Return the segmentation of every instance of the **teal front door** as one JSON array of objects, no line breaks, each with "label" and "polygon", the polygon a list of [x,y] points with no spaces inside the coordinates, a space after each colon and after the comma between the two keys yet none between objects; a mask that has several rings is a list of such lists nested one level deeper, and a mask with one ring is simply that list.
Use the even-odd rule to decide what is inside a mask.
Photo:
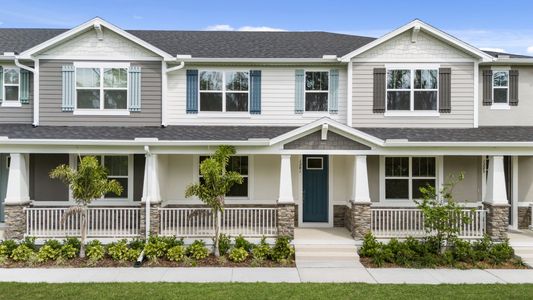
[{"label": "teal front door", "polygon": [[326,223],[328,222],[328,156],[312,155],[303,155],[303,222]]},{"label": "teal front door", "polygon": [[9,167],[8,162],[9,154],[0,154],[0,223],[4,223],[4,200],[6,195],[7,185],[8,175],[9,171]]}]

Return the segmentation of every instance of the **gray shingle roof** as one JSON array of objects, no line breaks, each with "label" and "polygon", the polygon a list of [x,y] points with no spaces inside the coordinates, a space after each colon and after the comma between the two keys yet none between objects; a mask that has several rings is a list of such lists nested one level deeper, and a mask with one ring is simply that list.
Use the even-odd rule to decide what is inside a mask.
[{"label": "gray shingle roof", "polygon": [[468,128],[356,128],[362,131],[369,134],[384,140],[387,139],[406,139],[411,142],[533,142],[533,127],[511,127],[505,126],[503,127],[490,127]]},{"label": "gray shingle roof", "polygon": [[[191,55],[196,58],[320,58],[324,55],[333,55],[342,56],[374,40],[374,38],[326,32],[249,32],[227,31],[177,31],[155,30],[126,30],[130,33],[172,55],[180,54]],[[0,54],[6,52],[15,52],[19,53],[43,42],[66,31],[66,29],[16,29],[2,28],[0,32]]]},{"label": "gray shingle roof", "polygon": [[498,57],[500,55],[505,55],[510,57],[508,58],[533,58],[533,56],[522,55],[516,54],[507,53],[503,52],[487,51],[484,50],[482,51],[494,57]]},{"label": "gray shingle roof", "polygon": [[84,126],[40,126],[35,128],[30,125],[20,124],[0,124],[0,136],[6,136],[12,139],[62,139],[93,140],[132,140],[136,138],[157,138],[160,140],[189,141],[200,140],[241,141],[250,139],[271,138],[278,136],[295,128],[296,127],[238,126],[169,126],[165,128],[157,127],[112,127],[96,126],[92,127]]}]

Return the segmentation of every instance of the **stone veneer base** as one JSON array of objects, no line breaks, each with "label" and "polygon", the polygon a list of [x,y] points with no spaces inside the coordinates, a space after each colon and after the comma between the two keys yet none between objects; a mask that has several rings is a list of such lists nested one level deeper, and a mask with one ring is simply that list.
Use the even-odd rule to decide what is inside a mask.
[{"label": "stone veneer base", "polygon": [[485,208],[486,206],[487,212],[486,224],[487,234],[494,240],[503,240],[507,238],[507,234],[509,223],[509,210],[510,206],[505,204],[501,205],[494,205],[490,203],[484,203]]},{"label": "stone veneer base", "polygon": [[4,217],[5,226],[4,237],[7,239],[23,239],[26,231],[26,218],[24,208],[29,206],[29,203],[22,203],[18,204],[5,204],[4,209],[5,219]]}]

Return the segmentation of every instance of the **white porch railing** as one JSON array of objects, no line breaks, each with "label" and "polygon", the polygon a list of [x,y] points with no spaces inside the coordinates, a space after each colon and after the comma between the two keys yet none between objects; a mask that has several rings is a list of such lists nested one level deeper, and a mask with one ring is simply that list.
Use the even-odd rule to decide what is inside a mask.
[{"label": "white porch railing", "polygon": [[[246,237],[259,237],[264,236],[269,237],[277,235],[276,208],[225,208],[222,214],[221,223],[221,232],[232,236],[236,236],[241,234]],[[179,237],[211,237],[214,233],[214,219],[209,208],[160,208],[160,234],[166,236],[173,235]]]},{"label": "white porch railing", "polygon": [[[92,238],[119,238],[134,237],[140,235],[140,208],[128,208],[122,207],[112,208],[88,207],[87,232],[87,237]],[[69,216],[63,223],[63,215],[68,208],[25,208],[26,216],[26,236],[30,236],[38,238],[60,238],[74,236],[80,236],[80,216],[77,214]]]},{"label": "white porch railing", "polygon": [[[420,209],[400,208],[371,208],[371,230],[374,236],[380,238],[403,238],[411,236],[414,237],[423,237],[428,235],[425,230],[423,213]],[[463,212],[467,214],[471,219],[471,224],[459,223],[456,226],[460,227],[459,237],[464,238],[481,238],[485,234],[486,228],[486,210],[473,210],[464,209]]]}]

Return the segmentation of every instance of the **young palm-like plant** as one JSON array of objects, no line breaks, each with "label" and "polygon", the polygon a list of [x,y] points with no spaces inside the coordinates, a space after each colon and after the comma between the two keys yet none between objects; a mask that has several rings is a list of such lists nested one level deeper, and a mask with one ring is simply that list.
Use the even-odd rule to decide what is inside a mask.
[{"label": "young palm-like plant", "polygon": [[52,170],[49,175],[52,178],[59,179],[69,185],[76,205],[69,208],[62,217],[62,222],[65,223],[68,218],[73,215],[80,215],[81,244],[79,256],[85,258],[85,242],[87,234],[87,217],[88,205],[94,200],[102,197],[106,194],[111,192],[118,195],[122,193],[123,189],[119,182],[115,180],[108,180],[107,175],[107,169],[93,156],[85,156],[80,159],[77,170],[65,165],[61,165]]},{"label": "young palm-like plant", "polygon": [[242,176],[238,172],[232,171],[227,171],[227,167],[231,156],[235,154],[235,148],[231,146],[220,146],[213,155],[203,161],[200,165],[200,172],[203,178],[202,182],[189,185],[186,189],[185,196],[188,198],[194,196],[198,197],[201,201],[211,208],[212,215],[214,216],[215,231],[214,242],[214,253],[216,257],[220,256],[219,247],[220,223],[221,214],[224,208],[225,195],[230,191],[231,187],[235,184],[242,184],[243,180]]}]

